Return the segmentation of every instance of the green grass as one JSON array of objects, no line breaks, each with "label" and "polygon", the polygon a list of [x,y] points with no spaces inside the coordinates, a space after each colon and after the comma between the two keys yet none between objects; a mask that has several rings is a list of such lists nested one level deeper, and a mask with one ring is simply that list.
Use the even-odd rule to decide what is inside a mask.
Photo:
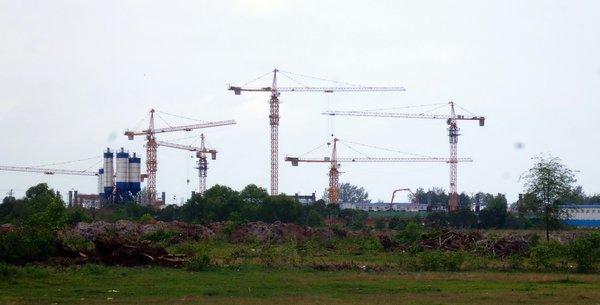
[{"label": "green grass", "polygon": [[205,272],[190,272],[185,269],[174,269],[153,267],[135,268],[111,267],[89,265],[62,269],[32,266],[11,268],[0,277],[0,304],[105,304],[109,302],[117,304],[174,304],[197,303],[224,304],[452,304],[596,304],[600,297],[600,275],[476,272],[399,272],[395,271],[377,272],[349,271],[322,272],[305,269],[278,269],[261,267],[219,268]]}]

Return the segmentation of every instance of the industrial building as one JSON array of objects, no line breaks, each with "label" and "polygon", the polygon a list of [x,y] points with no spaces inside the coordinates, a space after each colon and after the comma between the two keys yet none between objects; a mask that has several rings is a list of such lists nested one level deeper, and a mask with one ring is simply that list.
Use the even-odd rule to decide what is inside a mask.
[{"label": "industrial building", "polygon": [[600,227],[600,204],[586,205],[579,205],[573,204],[571,205],[561,205],[560,208],[565,213],[565,218],[563,221],[564,224],[577,227]]},{"label": "industrial building", "polygon": [[[361,202],[357,203],[341,203],[340,206],[341,209],[356,209],[366,211],[368,212],[373,211],[377,212],[382,211],[390,211],[390,203],[385,203],[381,202],[377,203],[365,202]],[[392,211],[407,212],[414,212],[427,211],[427,204],[409,203],[392,203]]]}]

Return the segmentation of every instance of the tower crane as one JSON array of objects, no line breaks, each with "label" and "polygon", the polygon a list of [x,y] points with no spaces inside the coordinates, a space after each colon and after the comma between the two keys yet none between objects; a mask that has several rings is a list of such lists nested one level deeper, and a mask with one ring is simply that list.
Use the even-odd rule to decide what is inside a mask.
[{"label": "tower crane", "polygon": [[375,87],[357,86],[323,87],[311,87],[307,86],[291,87],[278,87],[277,82],[277,73],[287,73],[274,68],[273,73],[272,87],[254,87],[228,86],[228,90],[234,91],[235,95],[240,95],[242,91],[251,92],[271,92],[269,103],[270,107],[270,112],[269,117],[271,129],[271,186],[270,191],[272,196],[278,195],[278,150],[279,142],[278,129],[280,116],[279,113],[279,100],[280,92],[322,92],[326,93],[339,92],[362,92],[385,91],[405,91],[404,87]]},{"label": "tower crane", "polygon": [[221,121],[213,122],[164,128],[155,128],[154,123],[154,116],[155,110],[151,108],[150,113],[149,128],[141,131],[125,131],[124,135],[128,136],[128,140],[133,140],[135,136],[145,136],[147,141],[146,147],[147,151],[147,157],[146,161],[147,167],[147,188],[152,206],[157,206],[156,197],[156,183],[157,161],[157,146],[158,146],[155,135],[156,133],[160,133],[182,131],[189,131],[202,128],[206,128],[222,126],[235,124],[234,120]]},{"label": "tower crane", "polygon": [[207,171],[208,167],[207,154],[210,154],[212,160],[216,160],[216,156],[217,152],[215,149],[210,149],[206,148],[205,143],[205,139],[204,134],[201,134],[201,143],[200,147],[191,146],[172,143],[160,141],[156,141],[158,146],[163,146],[178,149],[186,150],[196,152],[196,156],[198,159],[199,181],[199,193],[204,194],[206,190],[206,183]]},{"label": "tower crane", "polygon": [[423,119],[443,119],[447,121],[450,147],[450,189],[449,210],[452,211],[458,210],[457,177],[457,164],[458,160],[457,155],[457,146],[459,133],[459,129],[457,125],[457,121],[462,120],[474,120],[479,122],[479,126],[484,126],[485,120],[485,116],[473,116],[457,115],[455,111],[455,102],[449,102],[450,108],[450,115],[425,114],[403,113],[372,112],[368,111],[329,111],[322,113],[330,115],[355,116],[378,117],[408,118]]},{"label": "tower crane", "polygon": [[[330,163],[329,176],[329,180],[328,199],[331,204],[337,204],[339,199],[339,167],[341,162],[443,162],[447,163],[451,162],[451,159],[445,158],[428,157],[426,158],[421,157],[401,158],[367,158],[363,157],[359,158],[337,158],[337,142],[340,140],[334,137],[331,157],[326,157],[322,159],[314,159],[294,157],[286,157],[285,160],[291,162],[292,166],[298,166],[299,162],[314,163]],[[455,162],[472,162],[471,158],[457,158]]]}]

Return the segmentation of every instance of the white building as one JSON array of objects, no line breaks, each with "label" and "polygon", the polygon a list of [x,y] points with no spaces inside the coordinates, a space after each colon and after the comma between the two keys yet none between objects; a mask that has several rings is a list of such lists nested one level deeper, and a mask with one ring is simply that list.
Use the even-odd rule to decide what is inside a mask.
[{"label": "white building", "polygon": [[561,205],[560,208],[566,213],[565,218],[562,222],[568,225],[580,227],[600,227],[600,205],[597,204],[593,205]]}]

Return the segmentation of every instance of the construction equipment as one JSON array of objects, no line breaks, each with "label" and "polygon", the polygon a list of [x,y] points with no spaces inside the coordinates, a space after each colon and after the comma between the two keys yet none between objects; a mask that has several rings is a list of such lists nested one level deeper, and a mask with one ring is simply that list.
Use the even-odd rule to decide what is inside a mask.
[{"label": "construction equipment", "polygon": [[[340,140],[334,137],[331,157],[326,157],[322,159],[313,159],[294,157],[286,157],[285,160],[291,162],[292,166],[298,166],[299,162],[314,163],[330,163],[329,178],[329,184],[328,195],[329,203],[333,204],[337,204],[339,199],[339,173],[340,162],[444,162],[448,163],[452,160],[447,158],[423,157],[399,158],[370,158],[366,157],[356,158],[337,158],[337,142]],[[472,162],[471,158],[457,158],[455,162]]]},{"label": "construction equipment", "polygon": [[242,91],[253,92],[270,92],[271,96],[269,101],[270,107],[270,112],[269,117],[271,129],[271,187],[270,191],[272,196],[278,195],[278,129],[280,116],[279,113],[279,98],[280,92],[321,92],[325,93],[340,92],[362,92],[385,91],[405,91],[404,87],[377,87],[355,86],[325,87],[311,87],[307,86],[293,87],[278,87],[277,82],[277,74],[281,73],[289,77],[290,72],[285,72],[275,69],[273,73],[272,87],[253,87],[229,86],[228,90],[234,91],[235,95],[240,95]]},{"label": "construction equipment", "polygon": [[396,193],[400,191],[407,191],[411,193],[414,197],[417,205],[419,202],[418,198],[416,195],[410,188],[404,188],[400,189],[397,189],[393,191],[390,203],[389,211],[393,211],[393,204],[395,196]]},{"label": "construction equipment", "polygon": [[71,170],[57,169],[53,169],[33,167],[26,167],[4,166],[0,166],[0,170],[3,171],[27,172],[41,173],[49,175],[53,175],[57,174],[64,175],[71,175],[92,176],[99,176],[98,172],[83,171]]},{"label": "construction equipment", "polygon": [[425,119],[443,119],[447,121],[448,126],[448,132],[450,144],[450,188],[449,211],[453,211],[458,210],[457,177],[457,164],[458,160],[457,155],[457,147],[459,132],[457,125],[457,120],[474,120],[479,121],[479,126],[484,126],[485,121],[485,117],[481,116],[473,116],[457,115],[455,112],[455,105],[454,101],[449,103],[451,110],[449,115],[425,114],[403,113],[371,112],[369,111],[329,111],[322,113],[329,115],[355,116],[378,117],[408,118]]},{"label": "construction equipment", "polygon": [[125,131],[124,135],[128,136],[128,140],[133,140],[135,136],[146,136],[147,141],[146,145],[147,153],[147,157],[146,161],[147,167],[147,187],[149,198],[151,205],[155,207],[159,205],[156,199],[156,183],[157,161],[157,146],[158,146],[155,135],[156,133],[160,133],[182,131],[189,131],[202,128],[206,128],[222,126],[235,124],[234,120],[212,122],[190,125],[162,128],[155,128],[154,123],[154,116],[155,110],[151,108],[150,113],[149,128],[141,131]]},{"label": "construction equipment", "polygon": [[208,163],[206,154],[209,153],[212,160],[216,160],[216,156],[217,152],[215,149],[210,149],[206,148],[205,143],[205,139],[204,134],[201,134],[201,143],[200,147],[191,146],[172,143],[160,141],[156,141],[158,146],[163,146],[178,149],[186,150],[196,152],[196,156],[198,159],[199,181],[199,193],[204,194],[206,190],[206,179],[207,175]]}]

